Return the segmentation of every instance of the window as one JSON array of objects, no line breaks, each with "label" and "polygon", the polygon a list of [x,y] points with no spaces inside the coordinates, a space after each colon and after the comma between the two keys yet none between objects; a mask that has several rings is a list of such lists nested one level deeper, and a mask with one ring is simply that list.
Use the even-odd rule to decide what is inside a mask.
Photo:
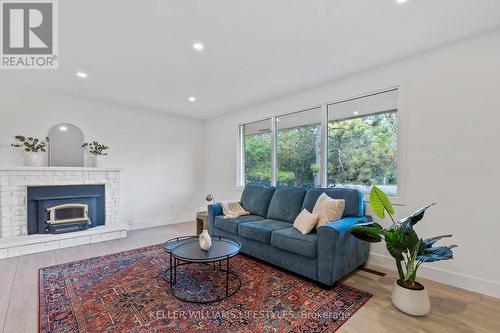
[{"label": "window", "polygon": [[399,87],[388,90],[300,111],[273,117],[239,126],[239,134],[238,185],[242,186],[250,183],[272,185],[280,187],[346,187],[355,188],[367,193],[372,185],[376,185],[401,204],[404,199],[404,180],[401,176],[402,168],[398,165],[400,145],[398,141],[399,114],[398,110],[399,96]]},{"label": "window", "polygon": [[276,117],[276,129],[277,133],[276,148],[276,165],[277,169],[276,178],[276,185],[287,187],[303,187],[305,188],[321,186],[320,178],[321,150],[321,121],[322,115],[321,108],[316,108],[283,116]]},{"label": "window", "polygon": [[272,182],[272,143],[271,118],[251,123],[240,126],[240,135],[242,144],[243,176],[243,183],[247,184],[251,183],[256,184],[261,184],[270,185]]},{"label": "window", "polygon": [[327,180],[328,186],[355,187],[367,193],[371,185],[377,185],[389,195],[397,195],[397,129],[398,125],[397,112],[398,97],[397,90],[392,90],[385,92],[334,104],[328,105],[328,143]]}]

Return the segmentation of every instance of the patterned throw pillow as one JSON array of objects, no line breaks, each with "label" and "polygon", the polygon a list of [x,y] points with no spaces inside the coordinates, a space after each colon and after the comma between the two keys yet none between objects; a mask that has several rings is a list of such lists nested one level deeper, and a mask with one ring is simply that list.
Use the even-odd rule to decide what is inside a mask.
[{"label": "patterned throw pillow", "polygon": [[303,209],[301,213],[297,216],[293,224],[294,229],[295,228],[304,235],[310,233],[315,227],[318,221],[319,215],[310,213],[307,209]]},{"label": "patterned throw pillow", "polygon": [[343,214],[345,207],[345,199],[333,199],[324,193],[322,193],[317,200],[312,213],[319,216],[318,222],[316,226],[316,230],[320,226],[328,223],[331,221],[335,221],[341,218]]}]

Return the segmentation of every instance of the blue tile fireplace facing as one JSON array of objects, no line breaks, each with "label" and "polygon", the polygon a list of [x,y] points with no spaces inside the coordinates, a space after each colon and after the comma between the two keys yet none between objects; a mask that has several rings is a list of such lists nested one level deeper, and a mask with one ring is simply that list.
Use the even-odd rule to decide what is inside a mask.
[{"label": "blue tile fireplace facing", "polygon": [[34,234],[47,233],[44,225],[48,218],[47,213],[48,208],[64,204],[83,204],[88,205],[88,216],[90,220],[90,227],[93,227],[105,224],[105,190],[104,185],[70,185],[66,186],[38,186],[28,187],[27,192],[27,208],[28,234]]}]

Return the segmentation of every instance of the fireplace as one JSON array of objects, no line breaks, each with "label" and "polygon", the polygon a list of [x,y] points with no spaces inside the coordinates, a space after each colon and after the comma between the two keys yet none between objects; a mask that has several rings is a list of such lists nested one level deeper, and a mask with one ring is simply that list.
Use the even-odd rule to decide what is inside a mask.
[{"label": "fireplace", "polygon": [[68,186],[50,186],[28,187],[28,234],[52,233],[56,234],[84,230],[100,225],[104,225],[105,218],[104,185],[70,185]]},{"label": "fireplace", "polygon": [[51,207],[47,209],[48,215],[48,219],[46,222],[46,229],[52,233],[58,233],[74,231],[85,230],[92,224],[88,216],[88,205],[75,203],[73,204],[63,204]]}]

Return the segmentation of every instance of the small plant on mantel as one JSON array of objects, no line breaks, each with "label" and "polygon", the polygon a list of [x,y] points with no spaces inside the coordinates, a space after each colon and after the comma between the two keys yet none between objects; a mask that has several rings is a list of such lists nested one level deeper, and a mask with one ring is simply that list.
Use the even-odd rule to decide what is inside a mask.
[{"label": "small plant on mantel", "polygon": [[16,135],[15,138],[17,142],[11,144],[12,147],[19,148],[29,153],[33,153],[46,152],[46,149],[49,139],[48,137],[45,138],[45,142],[37,138],[31,137],[27,137],[20,135]]},{"label": "small plant on mantel", "polygon": [[108,155],[105,151],[109,149],[109,147],[100,143],[96,141],[91,141],[93,142],[85,142],[82,146],[82,148],[86,149],[91,155],[96,156],[104,156]]},{"label": "small plant on mantel", "polygon": [[430,309],[430,303],[424,286],[416,281],[417,271],[421,264],[445,260],[454,259],[452,250],[456,245],[434,247],[435,243],[443,238],[451,237],[453,235],[444,235],[425,239],[419,238],[414,229],[416,223],[423,219],[425,211],[435,204],[424,206],[409,216],[397,221],[393,218],[394,209],[385,193],[374,185],[370,194],[370,205],[374,213],[382,220],[388,215],[391,222],[389,226],[384,228],[376,222],[360,223],[350,228],[350,233],[356,238],[373,243],[380,242],[384,240],[388,251],[395,261],[399,277],[393,289],[392,302],[400,310],[409,314],[418,316],[425,315]]}]

